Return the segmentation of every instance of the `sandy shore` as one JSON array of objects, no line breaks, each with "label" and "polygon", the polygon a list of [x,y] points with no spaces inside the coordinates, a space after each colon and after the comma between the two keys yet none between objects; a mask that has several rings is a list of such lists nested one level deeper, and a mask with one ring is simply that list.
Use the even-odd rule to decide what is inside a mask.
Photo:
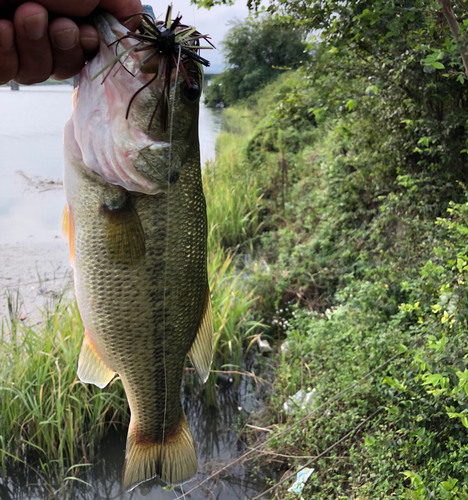
[{"label": "sandy shore", "polygon": [[56,299],[64,292],[71,296],[72,284],[72,273],[68,260],[68,247],[63,240],[57,238],[57,241],[45,243],[29,243],[0,244],[0,318],[8,317],[8,295],[15,297],[19,291],[20,307],[20,316],[30,323],[34,323],[40,320],[40,308]]}]

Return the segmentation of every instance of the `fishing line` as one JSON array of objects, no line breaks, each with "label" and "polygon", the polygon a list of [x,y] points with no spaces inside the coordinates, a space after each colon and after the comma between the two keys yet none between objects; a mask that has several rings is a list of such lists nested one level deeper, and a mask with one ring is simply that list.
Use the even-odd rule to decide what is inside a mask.
[{"label": "fishing line", "polygon": [[[181,46],[179,46],[178,56],[176,70],[174,89],[172,93],[170,105],[169,143],[169,170],[167,176],[167,210],[166,233],[165,264],[163,292],[163,364],[164,374],[165,394],[162,441],[161,446],[161,460],[163,457],[163,452],[165,436],[165,429],[167,408],[168,396],[166,357],[166,324],[165,320],[166,314],[166,296],[167,274],[167,260],[169,253],[169,238],[170,216],[170,187],[171,185],[170,178],[172,155],[172,146],[173,124],[175,103],[175,99],[177,88],[181,55]],[[170,85],[170,81],[166,84]]]},{"label": "fishing line", "polygon": [[177,492],[174,489],[174,492],[176,496],[176,500],[185,500],[186,498],[185,493],[183,487],[183,485],[180,485],[181,493],[182,491],[182,496],[179,496]]}]

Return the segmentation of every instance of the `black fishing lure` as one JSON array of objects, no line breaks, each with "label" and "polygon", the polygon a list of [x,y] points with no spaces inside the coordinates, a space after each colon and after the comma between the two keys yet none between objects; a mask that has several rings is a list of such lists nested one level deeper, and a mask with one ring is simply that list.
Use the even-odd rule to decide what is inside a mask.
[{"label": "black fishing lure", "polygon": [[[125,66],[123,58],[130,56],[132,52],[150,52],[142,61],[140,71],[150,74],[155,73],[153,77],[133,95],[127,108],[126,117],[128,119],[132,103],[138,94],[158,78],[163,82],[161,96],[156,105],[148,126],[148,130],[150,129],[157,111],[161,105],[162,109],[163,127],[166,132],[168,125],[168,104],[170,100],[170,85],[172,70],[177,67],[184,77],[186,84],[185,92],[188,98],[199,96],[200,90],[195,82],[189,77],[188,70],[185,65],[191,60],[196,63],[199,76],[202,72],[201,66],[210,66],[209,61],[199,55],[200,49],[209,49],[214,48],[207,35],[202,35],[193,27],[181,23],[182,16],[178,15],[175,19],[171,20],[172,6],[169,6],[164,21],[154,20],[153,16],[147,12],[140,13],[142,21],[137,31],[128,33],[110,45],[115,45],[116,58],[105,68],[99,74],[103,72],[110,66],[112,66],[104,78],[104,82],[116,64],[120,62],[124,68],[134,76]],[[118,54],[118,48],[120,43],[126,38],[134,39],[139,43]],[[200,46],[200,40],[204,39],[211,46],[207,47]]]}]

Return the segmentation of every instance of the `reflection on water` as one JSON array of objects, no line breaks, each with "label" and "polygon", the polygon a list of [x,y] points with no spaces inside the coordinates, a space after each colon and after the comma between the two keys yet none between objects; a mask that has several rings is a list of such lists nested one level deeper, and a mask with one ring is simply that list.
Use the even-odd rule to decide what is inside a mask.
[{"label": "reflection on water", "polygon": [[[236,458],[244,451],[244,446],[237,438],[236,428],[247,414],[258,409],[258,395],[248,383],[242,383],[239,390],[235,390],[231,387],[219,390],[217,408],[208,406],[202,397],[193,395],[193,391],[186,386],[183,392],[183,405],[195,440],[199,464],[199,471],[195,479],[172,491],[164,488],[158,480],[147,481],[128,494],[122,490],[121,483],[125,449],[126,429],[113,430],[103,441],[93,467],[88,468],[78,477],[87,483],[75,481],[72,488],[60,493],[57,497],[69,500],[139,500],[145,498],[157,500],[173,500],[177,498],[185,498],[193,500],[249,500],[261,492],[265,484],[265,477],[262,472],[253,474],[250,469],[243,464],[229,468],[223,473],[205,483],[190,494],[184,495],[215,471]],[[7,481],[3,483],[0,478],[0,499],[5,500],[45,500],[51,498],[51,494],[32,469],[23,467],[7,470]]]},{"label": "reflection on water", "polygon": [[[43,183],[51,180],[61,182],[63,163],[63,128],[71,113],[71,99],[72,87],[67,85],[22,87],[19,92],[13,92],[7,88],[0,88],[0,174],[2,181],[0,185],[0,244],[31,241],[35,243],[50,242],[61,236],[60,219],[65,202],[63,190],[54,185]],[[200,112],[200,146],[202,162],[215,156],[215,141],[221,127],[221,111],[208,109],[202,105]],[[27,178],[33,181],[28,183]]]}]

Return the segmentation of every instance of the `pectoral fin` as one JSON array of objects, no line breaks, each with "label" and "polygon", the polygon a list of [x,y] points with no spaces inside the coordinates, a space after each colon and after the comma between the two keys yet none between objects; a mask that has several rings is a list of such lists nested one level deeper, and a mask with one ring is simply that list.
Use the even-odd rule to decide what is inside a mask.
[{"label": "pectoral fin", "polygon": [[72,212],[68,204],[66,204],[63,211],[62,216],[62,230],[64,239],[69,243],[70,266],[75,267],[75,226]]},{"label": "pectoral fin", "polygon": [[207,292],[204,309],[196,336],[188,353],[190,359],[202,381],[205,382],[209,376],[213,353],[213,331],[212,312],[211,297],[209,287],[207,287]]},{"label": "pectoral fin", "polygon": [[102,360],[94,347],[90,341],[86,332],[80,354],[78,365],[78,376],[83,383],[91,383],[103,389],[111,380],[114,376],[115,372],[109,368],[107,366]]},{"label": "pectoral fin", "polygon": [[106,234],[106,247],[109,255],[113,261],[119,264],[134,264],[139,262],[145,254],[145,238],[140,219],[128,196],[120,206],[115,207],[104,204],[101,208],[101,213],[105,218],[107,223]]}]

